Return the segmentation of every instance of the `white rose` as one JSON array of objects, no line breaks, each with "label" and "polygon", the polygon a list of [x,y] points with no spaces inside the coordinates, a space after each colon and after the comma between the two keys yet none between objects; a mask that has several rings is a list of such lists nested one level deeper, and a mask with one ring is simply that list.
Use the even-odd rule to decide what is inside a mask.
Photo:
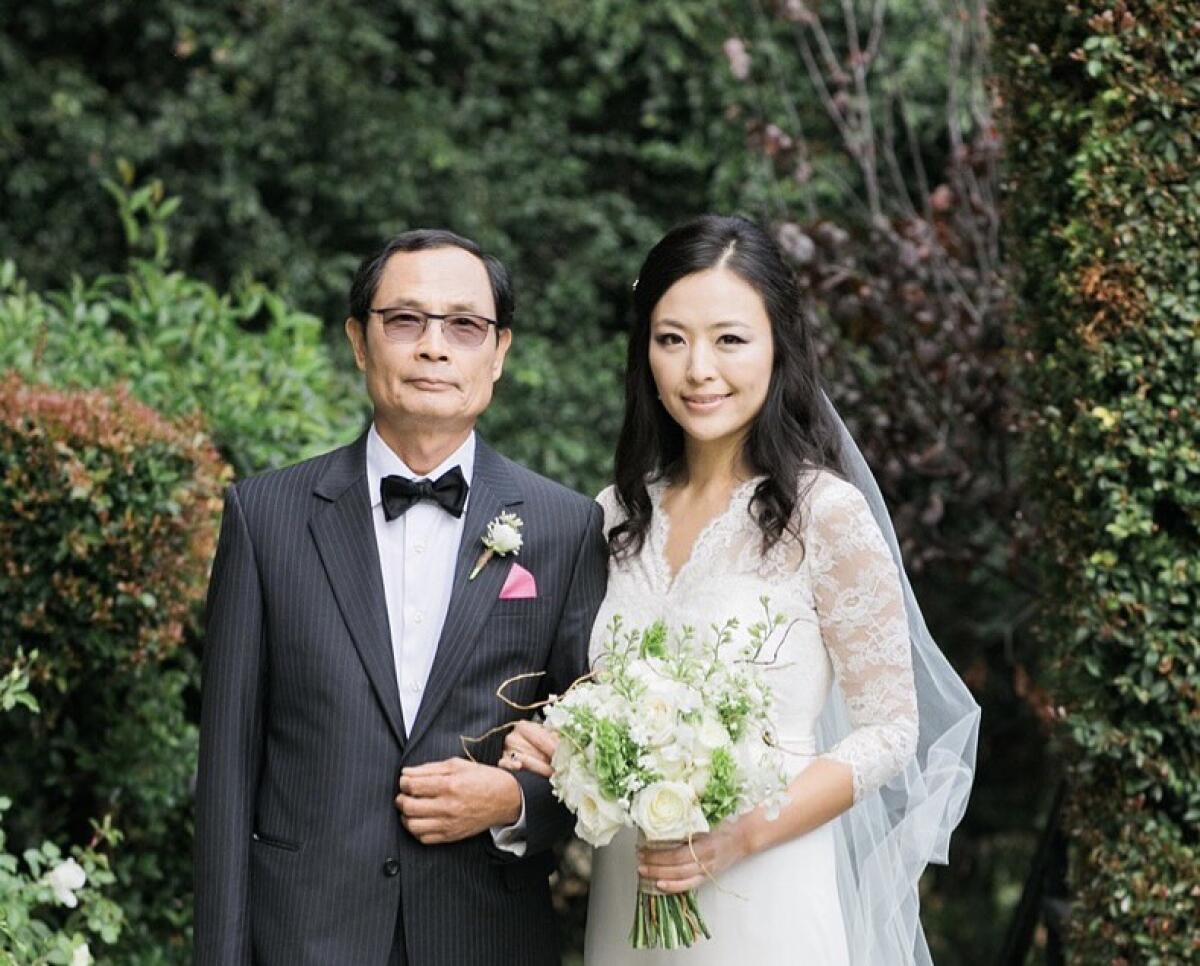
[{"label": "white rose", "polygon": [[92,958],[88,944],[84,942],[72,952],[73,953],[70,966],[89,966],[92,962]]},{"label": "white rose", "polygon": [[551,783],[559,798],[568,808],[575,810],[579,800],[581,788],[589,779],[579,755],[569,741],[563,739],[559,744],[553,754],[551,762],[553,770]]},{"label": "white rose", "polygon": [[663,745],[671,741],[676,726],[678,709],[673,697],[671,688],[664,686],[651,686],[641,695],[637,702],[637,712],[634,725],[636,737],[651,745]]},{"label": "white rose", "polygon": [[677,741],[655,749],[651,757],[651,770],[661,775],[668,781],[675,782],[684,781],[689,770],[692,766],[691,756],[687,747]]},{"label": "white rose", "polygon": [[76,907],[78,902],[75,891],[83,888],[86,882],[86,875],[83,869],[73,857],[59,864],[47,874],[46,878],[60,903],[70,908]]},{"label": "white rose", "polygon": [[734,758],[740,772],[747,776],[751,776],[769,766],[771,749],[765,742],[760,734],[749,732],[742,737],[733,748]]},{"label": "white rose", "polygon": [[596,786],[592,786],[581,790],[575,810],[576,818],[576,834],[582,839],[595,847],[601,847],[607,845],[626,822],[626,814],[620,803],[606,799]]},{"label": "white rose", "polygon": [[522,545],[522,538],[517,528],[511,524],[493,521],[488,527],[488,545],[497,553],[503,555],[518,552]]},{"label": "white rose", "polygon": [[697,730],[697,738],[699,745],[709,753],[730,744],[730,738],[726,729],[717,716],[709,714],[705,716]]},{"label": "white rose", "polygon": [[687,839],[690,835],[707,831],[708,826],[699,807],[694,791],[686,784],[678,782],[657,782],[639,792],[632,802],[632,819],[650,841],[671,841]]}]

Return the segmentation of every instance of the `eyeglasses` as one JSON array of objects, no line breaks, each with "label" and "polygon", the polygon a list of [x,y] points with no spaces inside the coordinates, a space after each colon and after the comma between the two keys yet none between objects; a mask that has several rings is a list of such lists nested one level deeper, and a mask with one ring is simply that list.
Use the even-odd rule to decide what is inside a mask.
[{"label": "eyeglasses", "polygon": [[428,313],[409,308],[386,307],[379,309],[369,309],[367,313],[380,315],[385,337],[390,341],[400,343],[415,343],[423,337],[431,320],[439,320],[442,325],[442,333],[447,342],[465,348],[476,348],[484,343],[490,327],[500,323],[485,317],[464,313],[438,314]]}]

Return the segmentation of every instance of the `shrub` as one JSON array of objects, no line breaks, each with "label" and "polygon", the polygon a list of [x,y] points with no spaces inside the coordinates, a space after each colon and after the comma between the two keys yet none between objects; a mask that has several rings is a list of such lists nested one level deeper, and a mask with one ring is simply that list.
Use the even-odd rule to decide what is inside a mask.
[{"label": "shrub", "polygon": [[362,426],[365,396],[350,364],[336,365],[323,340],[320,322],[262,286],[246,283],[229,294],[171,268],[164,224],[177,199],[166,198],[159,181],[135,189],[130,170],[123,169],[128,181],[109,182],[134,253],[124,272],[87,281],[76,277],[65,290],[38,293],[20,278],[13,262],[0,263],[0,370],[14,369],[30,380],[91,389],[126,380],[134,397],[173,418],[201,411],[207,428],[227,459],[243,474],[284,465],[349,441]]},{"label": "shrub", "polygon": [[[120,836],[108,822],[94,823],[95,833],[86,848],[75,848],[67,860],[52,841],[24,852],[25,872],[19,859],[6,851],[6,836],[0,823],[0,955],[6,966],[40,966],[44,964],[67,964],[84,966],[92,960],[91,940],[111,945],[119,936],[123,920],[121,908],[103,895],[102,888],[114,882],[107,855],[97,849],[106,843],[118,844]],[[39,657],[36,651],[27,656],[18,649],[0,680],[0,716],[20,706],[36,714],[39,706],[29,691],[29,666]],[[9,798],[0,795],[0,821],[13,804]],[[59,906],[73,911],[64,913]]]},{"label": "shrub", "polygon": [[1012,157],[1011,238],[1022,268],[1023,342],[1030,364],[1027,378],[1029,486],[1040,524],[1044,604],[1039,630],[1054,659],[1053,685],[1072,764],[1069,816],[1073,842],[1070,956],[1075,963],[1173,963],[1189,961],[1200,952],[1200,589],[1200,405],[1196,393],[1200,354],[1200,190],[1198,171],[1200,60],[1196,55],[1200,2],[1079,2],[1062,7],[1018,0],[1000,8],[999,34]]},{"label": "shrub", "polygon": [[232,475],[194,419],[172,422],[135,400],[128,390],[63,391],[30,384],[10,373],[0,384],[0,549],[0,661],[10,662],[20,647],[41,653],[31,672],[31,691],[43,709],[40,717],[19,706],[0,719],[0,786],[16,804],[6,818],[10,837],[17,842],[80,840],[94,815],[108,814],[126,832],[125,845],[115,859],[113,896],[129,913],[131,927],[122,938],[125,961],[155,962],[186,946],[190,910],[189,813],[196,735],[185,705],[196,662],[184,643],[193,632],[216,539],[223,485]]}]

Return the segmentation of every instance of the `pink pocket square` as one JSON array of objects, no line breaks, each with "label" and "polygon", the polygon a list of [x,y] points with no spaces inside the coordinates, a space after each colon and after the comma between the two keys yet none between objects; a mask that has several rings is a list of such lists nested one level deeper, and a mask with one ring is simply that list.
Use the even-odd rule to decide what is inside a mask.
[{"label": "pink pocket square", "polygon": [[535,599],[537,595],[536,582],[531,572],[514,562],[497,599],[503,600],[524,599]]}]

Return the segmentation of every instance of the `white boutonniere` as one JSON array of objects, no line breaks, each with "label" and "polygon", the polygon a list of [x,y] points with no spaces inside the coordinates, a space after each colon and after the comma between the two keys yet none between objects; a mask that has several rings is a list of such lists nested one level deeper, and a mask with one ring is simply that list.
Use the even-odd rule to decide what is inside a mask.
[{"label": "white boutonniere", "polygon": [[481,553],[467,579],[473,581],[486,564],[496,555],[503,556],[510,554],[517,555],[522,545],[522,538],[520,532],[523,522],[517,515],[505,512],[499,515],[490,522],[481,541],[485,549]]}]

